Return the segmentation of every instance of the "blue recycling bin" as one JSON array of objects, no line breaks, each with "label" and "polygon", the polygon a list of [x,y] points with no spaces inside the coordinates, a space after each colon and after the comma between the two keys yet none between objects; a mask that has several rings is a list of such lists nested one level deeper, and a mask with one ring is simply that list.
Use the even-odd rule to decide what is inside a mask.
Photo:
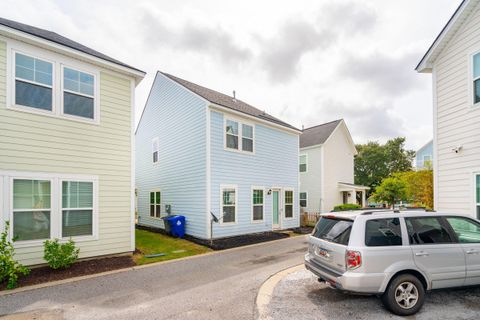
[{"label": "blue recycling bin", "polygon": [[186,222],[185,216],[179,215],[176,215],[169,217],[165,220],[167,220],[170,227],[170,232],[172,236],[176,237],[183,238],[185,234],[185,220]]}]

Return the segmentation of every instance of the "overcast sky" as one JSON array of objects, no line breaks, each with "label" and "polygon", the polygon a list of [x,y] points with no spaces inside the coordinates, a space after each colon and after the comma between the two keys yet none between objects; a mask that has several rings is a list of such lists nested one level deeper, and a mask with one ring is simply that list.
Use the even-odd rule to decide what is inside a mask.
[{"label": "overcast sky", "polygon": [[419,148],[432,137],[431,74],[416,74],[414,68],[461,0],[363,0],[261,1],[189,0],[81,1],[3,0],[0,16],[54,31],[147,72],[147,76],[137,88],[136,99],[137,122],[143,108],[156,71],[161,70],[229,95],[235,89],[238,98],[300,128],[312,126],[344,117],[356,143],[372,140],[383,141],[394,136],[406,136],[408,148]]}]

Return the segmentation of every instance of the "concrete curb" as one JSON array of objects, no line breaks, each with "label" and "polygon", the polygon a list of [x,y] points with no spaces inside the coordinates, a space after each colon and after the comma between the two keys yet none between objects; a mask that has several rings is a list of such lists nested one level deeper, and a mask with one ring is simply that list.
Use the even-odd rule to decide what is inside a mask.
[{"label": "concrete curb", "polygon": [[284,278],[290,274],[304,269],[305,268],[303,264],[286,269],[285,269],[269,277],[261,286],[257,295],[256,302],[256,319],[261,320],[272,320],[272,317],[268,313],[269,309],[268,308],[273,296],[273,292],[277,284]]},{"label": "concrete curb", "polygon": [[60,280],[42,283],[40,284],[22,287],[16,289],[0,291],[0,297],[33,290],[55,286],[95,278],[119,273],[153,267],[166,264],[182,261],[200,258],[207,256],[225,253],[260,246],[298,238],[303,236],[296,236],[287,238],[264,242],[228,249],[216,251],[175,259],[136,266],[104,272],[88,275],[76,277]]}]

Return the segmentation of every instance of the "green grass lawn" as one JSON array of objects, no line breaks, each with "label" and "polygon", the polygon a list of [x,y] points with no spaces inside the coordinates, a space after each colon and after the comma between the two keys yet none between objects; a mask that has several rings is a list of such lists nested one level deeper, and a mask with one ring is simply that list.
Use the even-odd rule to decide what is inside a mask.
[{"label": "green grass lawn", "polygon": [[[212,250],[208,248],[183,239],[175,238],[161,234],[143,230],[136,229],[136,248],[142,252],[141,254],[135,254],[134,259],[137,265],[141,265],[160,261],[164,261],[189,256],[210,252]],[[165,256],[150,258],[146,258],[145,255],[154,254],[158,253],[165,253]]]}]

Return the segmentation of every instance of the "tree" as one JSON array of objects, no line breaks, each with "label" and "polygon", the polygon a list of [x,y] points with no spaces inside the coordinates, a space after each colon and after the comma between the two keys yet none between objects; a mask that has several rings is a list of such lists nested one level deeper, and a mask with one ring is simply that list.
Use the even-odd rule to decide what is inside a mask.
[{"label": "tree", "polygon": [[413,171],[394,174],[400,179],[403,180],[406,184],[407,200],[417,206],[421,206],[425,207],[429,209],[433,209],[433,174],[432,170],[425,170]]},{"label": "tree", "polygon": [[407,196],[407,185],[405,181],[398,176],[394,176],[385,178],[379,186],[378,185],[375,192],[372,196],[375,201],[380,202],[386,202],[389,206],[393,206],[396,202],[402,200],[406,200]]},{"label": "tree", "polygon": [[355,183],[358,184],[371,187],[369,194],[375,191],[376,187],[386,178],[397,172],[412,171],[412,163],[415,153],[414,151],[405,149],[405,137],[398,137],[387,141],[384,145],[374,142],[369,142],[366,144],[356,146],[358,154],[355,158],[354,173],[355,171]]}]

